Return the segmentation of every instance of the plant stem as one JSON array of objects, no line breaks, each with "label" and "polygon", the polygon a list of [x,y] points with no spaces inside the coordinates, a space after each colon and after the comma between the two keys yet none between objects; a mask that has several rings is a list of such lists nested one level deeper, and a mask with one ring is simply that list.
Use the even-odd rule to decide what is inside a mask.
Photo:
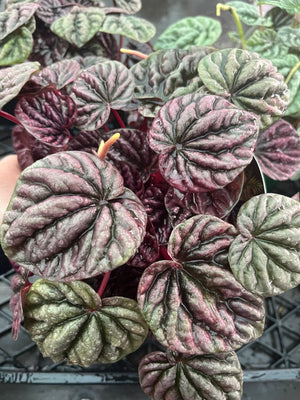
[{"label": "plant stem", "polygon": [[111,271],[105,273],[99,288],[98,292],[97,292],[100,298],[101,298],[104,292],[110,277],[111,273]]},{"label": "plant stem", "polygon": [[134,55],[139,57],[143,59],[145,59],[149,56],[141,52],[134,50],[124,48],[120,48],[120,52],[126,54]]},{"label": "plant stem", "polygon": [[220,3],[218,3],[216,7],[216,15],[219,17],[221,14],[221,10],[228,11],[230,11],[236,24],[239,36],[241,41],[242,49],[246,50],[246,44],[244,36],[244,32],[243,29],[242,24],[236,11],[234,7],[228,6],[224,4]]},{"label": "plant stem", "polygon": [[16,117],[2,110],[0,110],[0,116],[12,122],[21,126],[21,124]]},{"label": "plant stem", "polygon": [[102,126],[105,131],[107,132],[111,131],[110,130],[105,124]]},{"label": "plant stem", "polygon": [[110,148],[117,140],[120,136],[120,134],[118,133],[116,133],[112,136],[105,142],[102,140],[101,140],[97,153],[98,157],[104,160]]},{"label": "plant stem", "polygon": [[121,128],[126,128],[126,127],[122,119],[119,114],[116,110],[112,109],[112,112],[117,120]]},{"label": "plant stem", "polygon": [[295,28],[293,29],[297,28],[297,27],[300,22],[300,16],[299,12],[298,14],[296,13],[294,17],[292,28]]},{"label": "plant stem", "polygon": [[291,70],[287,77],[285,81],[285,82],[287,85],[295,73],[300,67],[300,60]]}]

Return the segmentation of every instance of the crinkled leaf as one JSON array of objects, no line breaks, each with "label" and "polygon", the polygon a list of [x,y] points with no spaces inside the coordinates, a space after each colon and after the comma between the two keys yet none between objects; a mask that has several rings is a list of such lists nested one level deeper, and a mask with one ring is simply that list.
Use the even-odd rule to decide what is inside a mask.
[{"label": "crinkled leaf", "polygon": [[289,14],[284,10],[277,7],[273,7],[267,12],[265,16],[271,18],[273,24],[273,28],[277,31],[280,28],[284,26],[292,26],[293,24],[294,19],[293,15]]},{"label": "crinkled leaf", "polygon": [[[206,48],[192,47],[188,50],[179,49],[163,50],[157,51],[135,65],[131,69],[135,82],[135,98],[143,103],[139,110],[142,114],[154,117],[161,106],[165,104],[169,99],[173,97],[176,91],[181,95],[193,92],[203,85],[199,77],[197,68],[200,60],[213,50]],[[152,106],[153,110],[149,113],[148,107]]]},{"label": "crinkled leaf", "polygon": [[54,282],[39,279],[33,285],[27,295],[24,311],[25,326],[32,338],[36,342],[44,357],[50,357],[56,362],[66,359],[69,364],[81,365],[86,367],[96,362],[105,363],[115,362],[137,349],[144,341],[148,332],[147,326],[142,317],[134,300],[121,297],[116,297],[101,299],[93,289],[84,282],[76,281],[68,283]]},{"label": "crinkled leaf", "polygon": [[241,207],[237,221],[237,227],[240,233],[230,246],[229,255],[230,266],[236,278],[246,288],[252,292],[265,296],[270,296],[279,294],[298,285],[300,281],[300,203],[287,197],[277,194],[264,194],[252,198]]},{"label": "crinkled leaf", "polygon": [[263,31],[257,29],[246,42],[247,48],[249,50],[258,53],[262,57],[270,59],[284,57],[288,52],[288,44],[278,40],[276,31],[272,29],[266,29]]},{"label": "crinkled leaf", "polygon": [[291,14],[300,13],[300,0],[264,0],[260,1],[261,4],[265,4],[272,5],[276,7],[280,8],[286,11]]},{"label": "crinkled leaf", "polygon": [[0,12],[0,41],[2,40],[13,32],[27,23],[31,18],[39,7],[38,4],[33,3],[23,4],[18,4],[6,11]]},{"label": "crinkled leaf", "polygon": [[154,120],[149,131],[149,143],[151,148],[159,154],[159,166],[161,174],[168,183],[181,191],[205,192],[222,188],[234,180],[252,160],[254,148],[258,131],[257,119],[254,115],[237,108],[221,97],[211,95],[203,96],[196,94],[189,94],[170,101],[163,106]]},{"label": "crinkled leaf", "polygon": [[276,39],[281,43],[286,46],[291,47],[300,48],[300,28],[296,29],[291,27],[281,27],[277,33]]},{"label": "crinkled leaf", "polygon": [[74,81],[81,71],[80,64],[75,60],[64,60],[55,63],[43,69],[37,74],[33,76],[31,80],[35,83],[43,87],[54,84],[57,89],[61,89],[68,84]]},{"label": "crinkled leaf", "polygon": [[103,24],[99,30],[103,32],[109,33],[115,35],[121,35],[126,37],[130,39],[133,39],[139,42],[148,42],[156,34],[156,30],[153,24],[146,20],[142,18],[130,15],[120,14],[122,15],[107,15],[104,20]]},{"label": "crinkled leaf", "polygon": [[12,99],[15,98],[25,84],[30,78],[33,73],[39,70],[40,64],[37,62],[26,62],[28,63],[18,64],[8,68],[0,69],[0,85],[1,89],[0,94],[0,108],[1,108]]},{"label": "crinkled leaf", "polygon": [[184,193],[173,187],[170,187],[165,197],[165,204],[173,226],[195,215],[202,214],[208,214],[213,215],[219,218],[223,218],[230,212],[237,202],[242,192],[244,179],[244,173],[241,173],[235,180],[223,188],[221,189],[209,192],[195,193],[190,192]]},{"label": "crinkled leaf", "polygon": [[109,116],[111,108],[117,109],[121,109],[127,105],[131,100],[133,96],[134,84],[133,78],[129,70],[122,64],[116,61],[110,61],[97,64],[83,71],[73,84],[72,89],[73,97],[78,109],[78,115],[75,124],[78,128],[86,130],[94,130],[100,128],[107,120]]},{"label": "crinkled leaf", "polygon": [[260,114],[267,114],[281,116],[287,108],[289,97],[288,89],[283,78],[269,60],[261,59],[257,54],[238,49],[225,49],[213,53],[203,58],[199,64],[199,74],[205,86],[213,93],[225,97],[241,108]]},{"label": "crinkled leaf", "polygon": [[259,133],[255,154],[259,162],[263,172],[268,176],[275,180],[286,180],[293,176],[296,171],[300,168],[300,138],[297,132],[292,125],[282,119],[281,119],[264,131]]},{"label": "crinkled leaf", "polygon": [[39,7],[37,11],[38,17],[48,25],[50,25],[56,20],[62,17],[67,15],[73,8],[75,3],[84,6],[88,6],[92,5],[92,2],[88,0],[76,0],[75,2],[71,0],[39,0]]},{"label": "crinkled leaf", "polygon": [[0,66],[7,66],[11,65],[25,61],[28,57],[32,49],[33,45],[33,40],[31,32],[25,27],[21,27],[10,35],[0,42]]},{"label": "crinkled leaf", "polygon": [[141,10],[142,4],[141,0],[115,0],[115,5],[127,11],[132,14],[134,14]]},{"label": "crinkled leaf", "polygon": [[233,352],[214,355],[191,356],[178,354],[170,352],[164,353],[156,351],[146,355],[141,361],[139,365],[139,378],[141,387],[147,395],[154,399],[167,399],[190,400],[204,399],[209,400],[223,399],[230,400],[240,400],[242,395],[243,373],[237,355]]},{"label": "crinkled leaf", "polygon": [[20,329],[23,316],[23,309],[25,302],[25,297],[29,290],[31,285],[27,279],[28,278],[28,274],[22,267],[21,270],[17,275],[14,275],[11,281],[11,288],[14,293],[10,300],[10,308],[13,314],[12,333],[13,340],[17,340]]},{"label": "crinkled leaf", "polygon": [[56,34],[62,38],[66,40],[71,44],[76,46],[80,48],[90,40],[100,29],[105,18],[105,14],[100,8],[92,7],[83,8],[83,7],[74,6],[69,14],[58,19],[53,22],[51,26],[51,30]]},{"label": "crinkled leaf", "polygon": [[129,189],[123,188],[123,180],[120,174],[111,164],[85,152],[60,152],[38,161],[22,172],[9,206],[4,216],[1,233],[2,246],[8,257],[39,276],[52,280],[61,280],[68,281],[87,278],[113,269],[125,263],[136,251],[144,237],[147,219],[145,210],[138,198]]},{"label": "crinkled leaf", "polygon": [[52,88],[47,88],[34,96],[22,97],[15,107],[15,115],[28,132],[38,139],[52,145],[65,147],[69,141],[70,137],[69,129],[72,125],[76,117],[77,111],[75,103],[70,96],[60,94],[60,92]]},{"label": "crinkled leaf", "polygon": [[144,191],[144,184],[142,178],[140,174],[132,165],[128,163],[123,161],[121,161],[114,163],[114,164],[122,176],[124,180],[124,186],[133,191],[140,199],[143,195]]},{"label": "crinkled leaf", "polygon": [[229,6],[234,8],[238,15],[241,21],[245,24],[251,26],[257,26],[255,25],[268,27],[272,26],[272,21],[270,17],[261,17],[259,12],[259,8],[255,5],[249,4],[243,1],[228,1],[230,2],[226,2],[226,6]]},{"label": "crinkled leaf", "polygon": [[174,261],[158,261],[147,268],[141,278],[138,290],[138,303],[144,317],[155,337],[161,344],[173,351],[192,354],[220,353],[236,349],[261,335],[263,330],[264,322],[264,306],[262,298],[249,292],[240,284],[235,279],[231,272],[224,268],[198,261],[181,265]]},{"label": "crinkled leaf", "polygon": [[209,46],[216,42],[221,35],[222,31],[222,27],[219,21],[215,19],[203,16],[198,16],[194,17],[186,17],[170,25],[158,38],[154,45],[154,50],[165,49],[189,49],[191,45],[202,46]]}]

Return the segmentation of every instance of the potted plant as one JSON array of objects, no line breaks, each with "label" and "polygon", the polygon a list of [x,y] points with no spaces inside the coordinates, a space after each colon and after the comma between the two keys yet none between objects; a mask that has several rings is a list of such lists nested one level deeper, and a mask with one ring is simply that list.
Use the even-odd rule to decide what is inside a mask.
[{"label": "potted plant", "polygon": [[[21,171],[1,225],[1,245],[18,273],[12,281],[14,318],[13,334],[16,339],[23,312],[26,328],[44,356],[86,367],[95,363],[112,363],[137,350],[150,333],[166,349],[146,355],[140,362],[139,373],[141,387],[152,399],[240,399],[242,391],[242,372],[235,350],[260,336],[264,326],[264,297],[277,295],[300,283],[300,205],[297,200],[278,194],[264,193],[262,182],[254,172],[260,166],[266,175],[283,180],[292,177],[300,167],[299,120],[299,92],[290,97],[288,84],[298,76],[297,62],[288,74],[284,60],[300,57],[292,42],[280,53],[283,75],[278,72],[275,62],[246,49],[254,39],[246,41],[240,20],[253,18],[259,26],[271,26],[278,35],[275,21],[287,2],[263,18],[254,6],[233,1],[217,9],[231,9],[237,22],[240,48],[218,50],[210,47],[222,32],[219,23],[200,17],[185,19],[162,34],[152,49],[148,42],[155,33],[152,25],[134,16],[142,4],[137,0],[116,0],[109,6],[101,2],[85,0],[75,2],[42,0],[38,2],[8,0],[3,11],[2,50],[5,55],[0,72],[0,107],[15,99],[14,115],[1,110],[0,115],[17,123],[11,135]],[[120,51],[124,38],[128,49]],[[31,275],[39,277],[32,285]]]}]

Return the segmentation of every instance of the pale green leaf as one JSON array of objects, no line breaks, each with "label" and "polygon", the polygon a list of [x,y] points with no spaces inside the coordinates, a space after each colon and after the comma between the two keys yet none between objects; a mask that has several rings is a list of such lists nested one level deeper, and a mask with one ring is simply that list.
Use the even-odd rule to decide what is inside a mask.
[{"label": "pale green leaf", "polygon": [[295,14],[300,13],[300,0],[262,0],[264,1],[260,1],[259,4],[263,4],[272,5],[279,8],[283,9],[289,13],[290,14]]},{"label": "pale green leaf", "polygon": [[259,12],[259,8],[255,5],[249,4],[243,1],[231,1],[226,3],[227,6],[233,7],[236,11],[241,21],[245,24],[251,26],[255,25],[268,27],[272,26],[272,21],[270,17],[261,17]]},{"label": "pale green leaf", "polygon": [[284,27],[279,29],[276,36],[276,40],[280,43],[286,46],[291,47],[300,48],[300,28],[298,29],[294,29],[290,27]]},{"label": "pale green leaf", "polygon": [[38,4],[31,3],[27,4],[22,3],[13,6],[8,10],[0,12],[0,40],[2,40],[20,27],[24,25],[31,19],[38,7]]},{"label": "pale green leaf", "polygon": [[25,27],[21,27],[10,35],[0,42],[0,66],[7,66],[22,62],[26,60],[31,52],[33,45],[33,40],[31,32]]},{"label": "pale green leaf", "polygon": [[247,48],[249,50],[258,53],[261,57],[271,59],[275,58],[284,57],[288,52],[288,48],[289,46],[282,41],[279,41],[277,35],[276,31],[272,29],[266,29],[263,31],[257,29],[246,42]]}]

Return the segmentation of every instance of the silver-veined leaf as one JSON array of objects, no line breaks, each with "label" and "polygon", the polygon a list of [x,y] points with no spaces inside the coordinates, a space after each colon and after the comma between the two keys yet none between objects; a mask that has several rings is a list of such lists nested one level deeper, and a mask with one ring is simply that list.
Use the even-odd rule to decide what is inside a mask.
[{"label": "silver-veined leaf", "polygon": [[241,21],[245,24],[251,26],[260,26],[271,27],[272,25],[272,21],[270,17],[261,17],[260,15],[258,6],[246,3],[247,2],[241,1],[228,1],[230,2],[226,2],[226,6],[229,6],[234,8],[238,15]]},{"label": "silver-veined leaf", "polygon": [[7,66],[22,62],[26,60],[31,52],[33,45],[33,38],[31,33],[26,27],[21,27],[15,31],[0,42],[0,66]]}]

